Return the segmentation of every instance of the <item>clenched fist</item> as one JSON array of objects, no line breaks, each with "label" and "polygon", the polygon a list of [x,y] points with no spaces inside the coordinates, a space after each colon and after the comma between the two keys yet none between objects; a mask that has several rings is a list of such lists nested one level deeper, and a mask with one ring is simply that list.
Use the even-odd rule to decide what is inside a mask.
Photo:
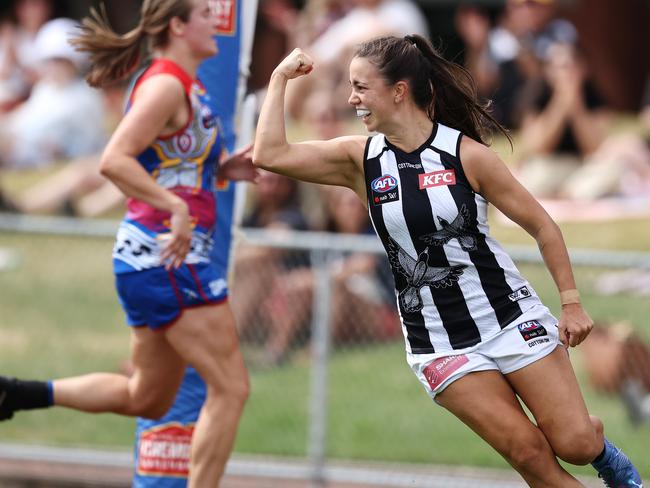
[{"label": "clenched fist", "polygon": [[295,48],[274,70],[274,74],[278,74],[283,75],[286,79],[290,79],[309,74],[313,69],[313,60],[299,48]]}]

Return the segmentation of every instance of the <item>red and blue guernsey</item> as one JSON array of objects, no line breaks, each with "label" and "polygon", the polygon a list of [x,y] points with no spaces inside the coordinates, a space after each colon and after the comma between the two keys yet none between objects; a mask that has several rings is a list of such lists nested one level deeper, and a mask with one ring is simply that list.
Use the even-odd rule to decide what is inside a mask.
[{"label": "red and blue guernsey", "polygon": [[[209,98],[203,85],[188,74],[178,65],[167,59],[157,59],[137,77],[132,85],[126,110],[130,108],[133,95],[143,81],[159,74],[170,74],[178,78],[183,84],[191,111],[189,119],[185,127],[170,135],[158,137],[137,159],[158,184],[180,196],[188,203],[193,231],[191,249],[185,260],[186,264],[207,264],[210,259],[216,215],[214,192],[215,177],[222,148],[221,133],[219,121],[206,102]],[[117,275],[161,266],[160,254],[164,235],[170,232],[170,214],[141,201],[130,198],[127,203],[127,212],[119,228],[113,252],[114,271]]]}]

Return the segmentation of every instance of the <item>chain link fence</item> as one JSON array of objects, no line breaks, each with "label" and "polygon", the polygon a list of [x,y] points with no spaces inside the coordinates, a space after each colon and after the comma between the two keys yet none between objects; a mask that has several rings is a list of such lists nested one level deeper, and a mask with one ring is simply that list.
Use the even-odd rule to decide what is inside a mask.
[{"label": "chain link fence", "polygon": [[[455,466],[478,466],[508,469],[506,464],[457,420],[430,401],[404,361],[404,341],[396,312],[390,272],[378,239],[373,236],[243,229],[236,231],[231,300],[239,324],[241,345],[251,374],[252,392],[238,435],[235,453],[300,461],[302,475],[318,486],[346,471],[332,470],[332,465],[343,462],[380,463],[402,477],[397,463]],[[116,223],[111,221],[21,217],[5,214],[0,216],[0,353],[2,373],[20,376],[53,377],[99,370],[119,370],[128,352],[128,333],[119,327],[124,321],[112,287],[110,255]],[[603,418],[612,438],[626,448],[631,457],[643,460],[650,428],[643,406],[650,375],[647,347],[650,333],[646,325],[650,310],[642,279],[650,269],[649,254],[582,251],[571,252],[584,302],[598,326],[583,347],[570,351],[591,411]],[[132,438],[133,424],[117,416],[87,416],[57,411],[18,415],[16,420],[2,426],[4,441],[62,445],[129,448]],[[551,311],[558,312],[557,294],[535,248],[507,248]],[[578,475],[594,477],[589,469],[576,469]],[[641,470],[650,476],[650,466],[641,464]],[[439,486],[415,483],[407,486]]]}]

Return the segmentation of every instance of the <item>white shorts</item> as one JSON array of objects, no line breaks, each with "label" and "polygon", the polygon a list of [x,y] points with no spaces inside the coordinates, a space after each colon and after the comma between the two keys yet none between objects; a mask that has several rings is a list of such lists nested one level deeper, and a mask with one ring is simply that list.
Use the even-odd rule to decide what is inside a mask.
[{"label": "white shorts", "polygon": [[516,371],[550,354],[561,344],[557,327],[558,321],[544,305],[537,305],[527,311],[495,335],[461,353],[453,354],[449,352],[428,354],[415,354],[407,353],[407,361],[429,395],[433,399],[451,383],[472,372],[490,370],[496,370],[506,374]]}]

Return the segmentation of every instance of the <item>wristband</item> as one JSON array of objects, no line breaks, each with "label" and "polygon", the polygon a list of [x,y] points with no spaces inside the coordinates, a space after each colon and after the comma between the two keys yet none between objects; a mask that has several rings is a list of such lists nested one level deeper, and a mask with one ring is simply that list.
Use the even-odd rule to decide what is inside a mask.
[{"label": "wristband", "polygon": [[574,304],[581,303],[579,291],[576,289],[565,290],[560,292],[560,297],[561,305]]}]

